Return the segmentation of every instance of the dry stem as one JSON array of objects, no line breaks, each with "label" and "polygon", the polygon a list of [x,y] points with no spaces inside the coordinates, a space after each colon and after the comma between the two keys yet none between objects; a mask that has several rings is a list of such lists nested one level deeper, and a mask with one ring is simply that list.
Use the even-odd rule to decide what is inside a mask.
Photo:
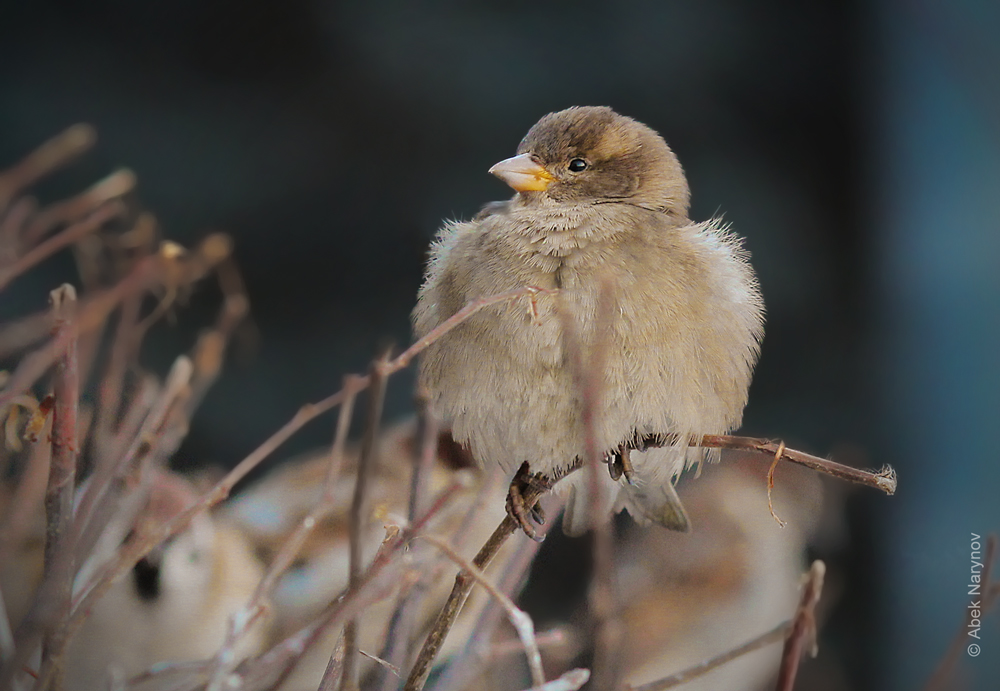
[{"label": "dry stem", "polygon": [[535,638],[534,625],[529,615],[515,605],[512,600],[491,583],[481,570],[460,555],[446,542],[432,535],[421,535],[417,537],[429,542],[439,549],[488,591],[505,610],[520,639],[526,653],[533,684],[537,686],[546,683],[539,649]]},{"label": "dry stem", "polygon": [[563,310],[564,332],[570,357],[574,363],[582,400],[581,418],[583,426],[589,489],[589,510],[593,535],[593,550],[594,572],[589,591],[589,600],[595,645],[594,659],[592,664],[595,688],[616,688],[621,672],[619,649],[621,644],[623,627],[615,615],[613,548],[610,522],[602,515],[601,484],[600,473],[605,450],[598,447],[596,430],[600,413],[600,400],[605,384],[605,360],[613,308],[613,282],[605,275],[600,282],[592,346],[586,363],[567,311]]},{"label": "dry stem", "polygon": [[[738,450],[763,454],[780,460],[797,464],[851,482],[879,489],[888,495],[893,495],[897,487],[897,476],[894,469],[887,465],[878,471],[873,471],[858,469],[812,455],[807,453],[784,447],[784,443],[761,438],[729,435],[705,435],[700,438],[691,439],[690,446]],[[676,442],[675,435],[650,435],[640,439],[635,448],[655,448],[669,445]]]},{"label": "dry stem", "polygon": [[[463,650],[449,666],[435,687],[438,691],[463,690],[484,662],[496,651],[497,646],[490,646],[494,631],[500,620],[500,609],[494,599],[484,607],[472,629],[474,633],[467,641]],[[515,590],[533,561],[542,543],[532,540],[520,548],[508,562],[499,580],[499,590],[510,596]],[[550,515],[556,515],[560,507],[547,506]],[[543,644],[542,637],[546,634],[535,635],[540,648]],[[516,650],[523,650],[523,645],[518,638]]]},{"label": "dry stem", "polygon": [[[456,577],[453,589],[426,639],[404,687],[403,691],[418,691],[422,689],[430,672],[432,663],[452,626],[475,581],[471,574],[463,570]],[[489,564],[507,539],[519,529],[517,521],[508,515],[503,520],[475,557],[472,563],[481,570]],[[524,492],[524,499],[526,506],[532,506],[546,491],[536,485],[530,485]]]},{"label": "dry stem", "polygon": [[778,683],[778,691],[790,690],[792,686],[782,686],[783,683],[793,684],[798,662],[807,637],[811,637],[815,653],[815,607],[821,595],[826,565],[817,559],[812,565],[807,577],[795,616],[770,630],[733,649],[711,658],[673,675],[637,686],[626,685],[625,691],[664,691],[684,684],[742,656],[782,640],[786,641],[781,664],[782,677]]},{"label": "dry stem", "polygon": [[86,218],[71,225],[58,234],[46,240],[29,251],[12,264],[0,269],[0,290],[4,289],[9,283],[22,274],[43,261],[59,250],[76,242],[97,230],[108,221],[124,212],[124,206],[116,202],[112,202],[97,209]]},{"label": "dry stem", "polygon": [[[349,519],[349,589],[358,588],[362,567],[362,542],[367,521],[367,487],[370,474],[377,461],[378,443],[378,431],[384,403],[387,380],[385,369],[387,361],[387,356],[373,363],[370,372],[371,390],[368,399],[368,412],[358,464],[354,491]],[[356,618],[350,618],[344,628],[344,653],[340,691],[355,691],[359,688],[358,671],[358,623]]]},{"label": "dry stem", "polygon": [[776,691],[792,691],[802,655],[808,642],[811,658],[818,654],[817,639],[817,628],[815,616],[815,608],[821,595],[826,571],[825,563],[817,559],[812,564],[789,635],[785,640]]},{"label": "dry stem", "polygon": [[579,668],[568,671],[555,680],[531,688],[525,691],[576,691],[582,687],[590,678],[590,672],[586,669]]},{"label": "dry stem", "polygon": [[96,133],[90,125],[76,124],[49,140],[28,155],[13,167],[0,173],[0,210],[5,209],[13,197],[42,178],[71,161],[92,147],[96,139]]},{"label": "dry stem", "polygon": [[[66,350],[57,361],[53,376],[53,386],[55,399],[51,440],[52,454],[45,498],[46,522],[43,580],[49,582],[40,589],[47,594],[54,616],[47,626],[43,642],[43,657],[57,657],[62,647],[71,596],[74,567],[67,541],[72,514],[78,446],[77,439],[77,410],[79,399],[79,379],[77,363],[75,328],[76,293],[72,285],[65,284],[50,294],[55,320],[55,332],[59,338],[66,334]],[[61,669],[57,664],[52,688],[57,691],[61,686]]]}]

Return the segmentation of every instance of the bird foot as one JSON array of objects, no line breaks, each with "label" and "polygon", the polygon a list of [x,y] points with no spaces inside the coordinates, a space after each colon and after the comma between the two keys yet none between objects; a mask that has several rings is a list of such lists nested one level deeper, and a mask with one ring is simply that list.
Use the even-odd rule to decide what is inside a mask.
[{"label": "bird foot", "polygon": [[622,444],[616,449],[610,452],[606,456],[606,460],[611,478],[616,481],[624,475],[629,484],[633,484],[634,469],[630,457],[631,448],[627,444]]},{"label": "bird foot", "polygon": [[524,496],[530,489],[541,489],[547,492],[551,487],[551,481],[540,473],[531,474],[529,464],[526,460],[518,470],[510,484],[506,505],[507,513],[520,527],[523,532],[531,539],[541,543],[543,537],[538,536],[531,521],[543,526],[546,519],[543,509],[537,501],[532,507],[527,507]]}]

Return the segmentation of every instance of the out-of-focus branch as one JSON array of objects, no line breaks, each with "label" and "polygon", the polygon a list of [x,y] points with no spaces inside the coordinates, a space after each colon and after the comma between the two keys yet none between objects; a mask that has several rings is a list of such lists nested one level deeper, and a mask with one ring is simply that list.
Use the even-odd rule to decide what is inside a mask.
[{"label": "out-of-focus branch", "polygon": [[[244,680],[244,688],[250,691],[279,688],[299,658],[308,650],[328,631],[359,612],[369,602],[369,598],[362,596],[368,588],[383,578],[388,566],[393,563],[402,547],[406,545],[448,504],[463,487],[462,483],[455,482],[439,494],[426,512],[415,522],[401,531],[394,527],[388,531],[387,535],[371,563],[365,571],[356,589],[348,588],[339,595],[310,623],[257,658],[243,662],[238,672]],[[332,691],[334,683],[340,678],[337,668],[328,666],[331,676],[324,678],[327,685],[321,691]]]},{"label": "out-of-focus branch", "polygon": [[[431,667],[444,640],[454,623],[475,581],[471,574],[463,570],[456,577],[452,591],[432,627],[411,670],[403,691],[418,691],[423,688],[430,673]],[[503,520],[472,561],[474,566],[481,570],[490,563],[507,539],[519,529],[519,523],[509,515]],[[533,506],[546,490],[536,485],[531,485],[524,491],[523,498],[526,506]]]},{"label": "out-of-focus branch", "polygon": [[599,283],[598,302],[589,352],[585,353],[569,310],[560,309],[565,345],[574,369],[575,377],[582,401],[581,418],[586,456],[584,463],[587,472],[589,512],[593,534],[593,555],[594,571],[588,594],[594,639],[594,659],[592,667],[595,688],[615,689],[621,674],[619,649],[622,641],[623,626],[615,615],[613,547],[610,523],[602,512],[600,468],[606,450],[598,447],[596,431],[601,413],[601,400],[605,384],[605,361],[614,303],[612,297],[614,286],[609,276],[602,276]]},{"label": "out-of-focus branch", "polygon": [[821,596],[826,570],[825,563],[817,559],[812,565],[788,636],[785,641],[776,687],[776,691],[792,691],[801,658],[808,644],[811,658],[818,654],[817,639],[817,627],[815,615],[815,608]]},{"label": "out-of-focus branch", "polygon": [[82,302],[77,312],[76,334],[58,334],[44,345],[23,358],[0,393],[0,410],[5,410],[14,397],[22,394],[31,386],[51,367],[57,357],[65,351],[70,338],[90,331],[102,325],[107,317],[126,296],[144,291],[161,280],[165,263],[157,256],[139,262],[128,276],[113,287]]},{"label": "out-of-focus branch", "polygon": [[[501,608],[493,599],[482,610],[462,651],[450,661],[442,677],[435,685],[436,691],[459,691],[466,688],[485,663],[507,652],[523,652],[523,644],[519,639],[510,642],[511,646],[505,650],[502,644],[491,643],[495,630],[501,620]],[[498,581],[499,590],[510,597],[522,581],[542,543],[532,540],[518,550],[508,561]],[[551,632],[535,635],[536,642],[540,648],[552,639]],[[562,631],[557,634],[560,640],[566,639]],[[550,515],[558,514],[558,510],[550,510]],[[554,509],[550,504],[546,509]]]},{"label": "out-of-focus branch", "polygon": [[430,542],[486,589],[505,610],[520,639],[526,654],[533,684],[539,686],[546,683],[539,649],[535,636],[534,625],[529,615],[515,605],[511,599],[494,586],[480,569],[457,553],[448,543],[432,535],[421,535],[417,538]]},{"label": "out-of-focus branch", "polygon": [[90,125],[76,124],[49,140],[29,154],[16,165],[0,174],[0,211],[5,209],[14,196],[55,170],[67,164],[93,146],[96,140],[96,132]]},{"label": "out-of-focus branch", "polygon": [[342,468],[347,435],[353,412],[358,377],[347,376],[344,382],[345,399],[340,408],[323,491],[319,501],[284,542],[265,572],[249,601],[242,609],[230,618],[226,641],[213,659],[214,669],[207,691],[215,691],[225,688],[226,680],[238,660],[232,652],[239,641],[264,612],[280,578],[291,565],[314,528],[333,510],[332,500],[336,482]]},{"label": "out-of-focus branch", "polygon": [[111,202],[97,209],[87,217],[69,226],[61,232],[28,251],[24,255],[8,266],[0,267],[0,290],[4,289],[13,280],[49,257],[59,250],[71,245],[97,230],[107,222],[124,212],[124,206],[116,202]]},{"label": "out-of-focus branch", "polygon": [[526,690],[527,691],[578,691],[590,678],[590,672],[586,669],[578,668],[566,672],[557,679]]},{"label": "out-of-focus branch", "polygon": [[54,403],[51,441],[52,453],[45,499],[46,527],[42,592],[48,596],[54,615],[48,625],[43,642],[43,656],[54,656],[55,673],[51,687],[55,691],[61,688],[61,658],[57,655],[62,648],[70,602],[74,568],[70,546],[67,541],[72,514],[78,446],[77,439],[77,414],[79,399],[79,380],[75,332],[76,292],[72,285],[65,284],[50,294],[57,337],[66,337],[67,347],[57,360],[53,376]]},{"label": "out-of-focus branch", "polygon": [[74,223],[107,202],[122,197],[131,191],[136,186],[136,176],[131,170],[123,169],[113,173],[76,196],[55,204],[40,211],[24,230],[21,239],[22,247],[26,249],[33,248],[53,229],[65,223]]},{"label": "out-of-focus branch", "polygon": [[[813,564],[808,574],[795,616],[770,630],[733,649],[699,663],[687,669],[664,678],[636,686],[626,685],[624,691],[662,691],[680,686],[742,656],[783,640],[787,641],[782,660],[782,670],[792,653],[796,653],[795,663],[796,669],[806,637],[815,634],[815,607],[821,594],[825,572],[825,563],[817,560]],[[797,641],[793,646],[797,649],[790,652],[788,644],[793,638]],[[790,682],[794,683],[794,670],[790,670],[792,675]]]},{"label": "out-of-focus branch", "polygon": [[2,590],[0,588],[0,663],[4,662],[14,656],[15,644],[10,622],[6,609],[5,602]]},{"label": "out-of-focus branch", "polygon": [[[166,243],[158,254],[139,260],[129,274],[113,287],[83,301],[77,313],[77,327],[74,336],[84,334],[103,326],[110,313],[128,296],[143,292],[159,284],[173,286],[192,283],[204,277],[211,269],[228,256],[231,245],[229,239],[219,233],[205,238],[199,246],[189,253],[178,251],[178,246]],[[21,395],[51,367],[55,360],[66,348],[68,337],[58,335],[44,345],[23,358],[0,393],[0,411],[5,411],[17,395]]]},{"label": "out-of-focus branch", "polygon": [[[368,411],[356,475],[354,492],[349,517],[349,589],[358,587],[362,568],[362,543],[367,522],[367,489],[369,477],[377,461],[378,445],[378,433],[384,402],[388,375],[385,370],[388,356],[373,362],[370,373],[371,390],[368,397]],[[356,618],[350,618],[344,628],[344,652],[340,691],[355,691],[359,688],[358,669],[358,623]]]}]

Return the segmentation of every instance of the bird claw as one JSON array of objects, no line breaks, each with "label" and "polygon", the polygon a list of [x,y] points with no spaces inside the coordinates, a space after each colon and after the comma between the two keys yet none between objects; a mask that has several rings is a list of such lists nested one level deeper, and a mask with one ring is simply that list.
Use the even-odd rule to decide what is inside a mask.
[{"label": "bird claw", "polygon": [[538,535],[531,521],[543,526],[546,520],[544,511],[537,502],[531,508],[527,507],[524,498],[525,491],[532,487],[540,487],[546,490],[550,488],[551,484],[549,480],[540,474],[531,475],[528,462],[523,462],[510,484],[506,505],[507,513],[528,537],[540,543],[545,537]]},{"label": "bird claw", "polygon": [[633,484],[634,470],[630,457],[630,447],[625,444],[621,444],[617,449],[608,453],[606,457],[610,476],[613,481],[618,481],[623,475],[629,484]]}]

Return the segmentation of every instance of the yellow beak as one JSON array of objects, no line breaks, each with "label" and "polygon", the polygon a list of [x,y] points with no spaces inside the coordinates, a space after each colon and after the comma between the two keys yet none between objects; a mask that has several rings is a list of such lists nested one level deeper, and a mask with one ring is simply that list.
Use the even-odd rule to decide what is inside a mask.
[{"label": "yellow beak", "polygon": [[550,183],[554,180],[554,176],[546,169],[532,160],[530,154],[522,154],[501,161],[489,169],[490,173],[497,176],[518,192],[535,191],[544,191]]}]

